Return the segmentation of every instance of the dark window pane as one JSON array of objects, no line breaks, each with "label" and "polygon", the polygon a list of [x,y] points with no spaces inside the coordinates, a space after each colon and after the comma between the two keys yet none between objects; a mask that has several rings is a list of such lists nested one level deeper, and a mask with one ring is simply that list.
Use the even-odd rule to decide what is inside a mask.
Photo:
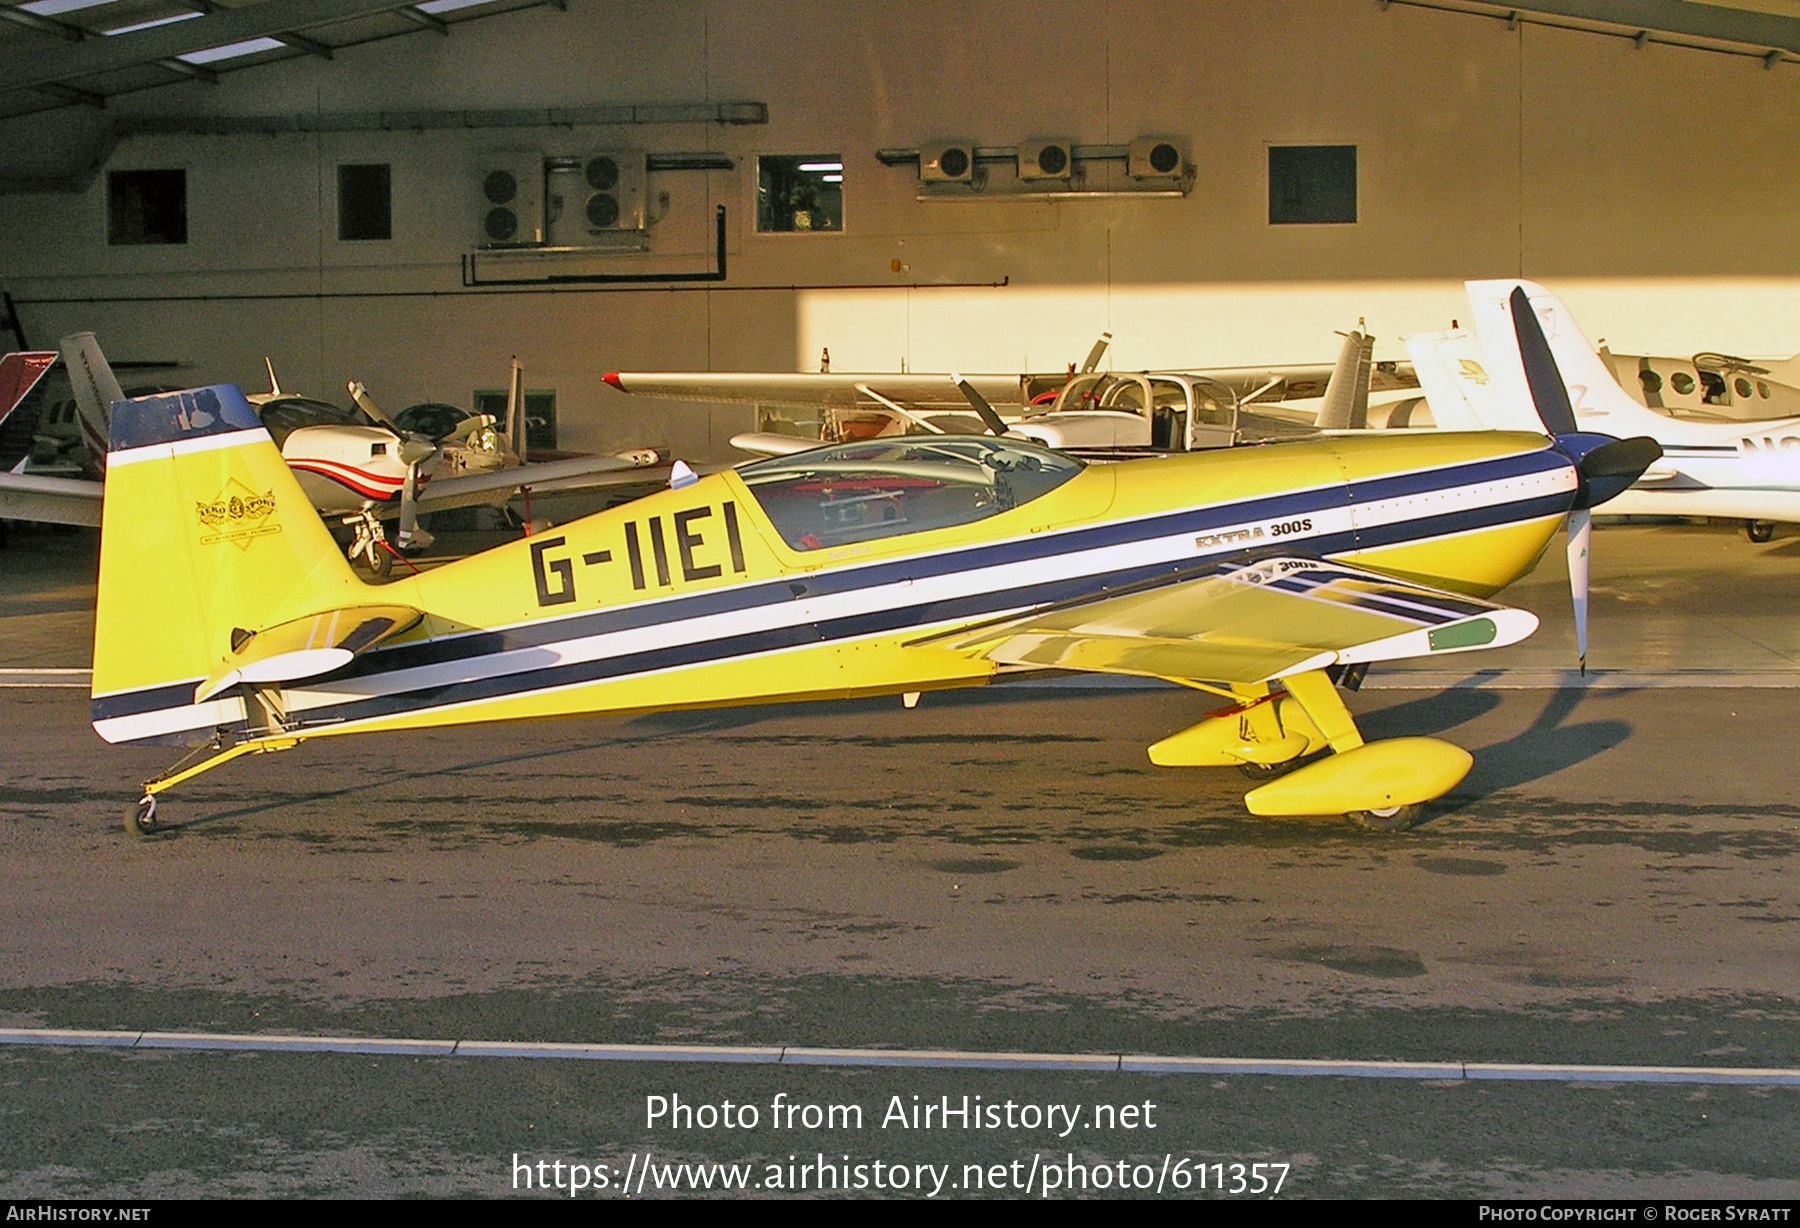
[{"label": "dark window pane", "polygon": [[346,241],[391,240],[391,178],[389,164],[338,166],[338,238]]},{"label": "dark window pane", "polygon": [[187,237],[185,170],[112,171],[108,175],[108,241],[111,245],[186,244]]},{"label": "dark window pane", "polygon": [[[528,451],[555,450],[557,446],[556,394],[554,390],[526,390],[525,397],[526,435]],[[491,415],[495,420],[497,429],[504,431],[508,426],[507,417],[509,394],[504,390],[476,390],[473,395],[473,413]]]},{"label": "dark window pane", "polygon": [[757,228],[759,232],[840,232],[843,227],[842,185],[843,162],[839,154],[758,157]]},{"label": "dark window pane", "polygon": [[1357,221],[1357,146],[1302,146],[1269,148],[1269,220],[1271,224],[1306,224],[1353,223]]}]

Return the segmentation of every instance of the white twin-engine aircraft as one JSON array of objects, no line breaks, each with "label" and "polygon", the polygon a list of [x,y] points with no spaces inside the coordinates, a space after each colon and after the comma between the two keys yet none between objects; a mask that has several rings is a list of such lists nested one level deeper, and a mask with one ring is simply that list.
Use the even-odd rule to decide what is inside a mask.
[{"label": "white twin-engine aircraft", "polygon": [[[1742,521],[1751,540],[1768,541],[1774,522],[1800,523],[1800,416],[1754,417],[1771,409],[1792,415],[1798,406],[1766,372],[1721,355],[1693,365],[1653,359],[1618,359],[1594,350],[1562,301],[1538,284],[1509,281],[1467,282],[1474,328],[1412,335],[1406,339],[1432,420],[1440,430],[1519,429],[1536,419],[1526,387],[1504,356],[1510,348],[1509,296],[1521,285],[1567,381],[1575,419],[1581,431],[1650,437],[1660,444],[1663,455],[1627,490],[1607,503],[1607,514],[1708,517]],[[1623,364],[1656,409],[1626,394],[1614,371]]]}]

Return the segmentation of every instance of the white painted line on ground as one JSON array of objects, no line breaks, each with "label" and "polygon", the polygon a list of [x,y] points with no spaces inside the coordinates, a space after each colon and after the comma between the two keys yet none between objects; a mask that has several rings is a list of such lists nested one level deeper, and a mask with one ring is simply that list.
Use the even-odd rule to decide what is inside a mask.
[{"label": "white painted line on ground", "polygon": [[1655,672],[1616,670],[1591,670],[1584,676],[1576,670],[1482,670],[1470,672],[1393,670],[1384,672],[1372,671],[1362,684],[1363,689],[1418,689],[1422,690],[1497,689],[1546,690],[1569,689],[1613,690],[1666,689],[1787,689],[1800,687],[1800,671],[1675,670]]},{"label": "white painted line on ground", "polygon": [[31,669],[15,668],[0,668],[0,688],[75,688],[86,690],[91,688],[91,669],[59,668]]},{"label": "white painted line on ground", "polygon": [[1195,1057],[1119,1054],[1077,1054],[763,1046],[502,1042],[399,1038],[0,1028],[0,1044],[51,1047],[89,1047],[237,1052],[246,1051],[567,1060],[955,1069],[1018,1070],[1297,1077],[1345,1077],[1377,1079],[1800,1086],[1800,1068],[1756,1068],[1468,1062],[1453,1059],[1433,1062]]}]

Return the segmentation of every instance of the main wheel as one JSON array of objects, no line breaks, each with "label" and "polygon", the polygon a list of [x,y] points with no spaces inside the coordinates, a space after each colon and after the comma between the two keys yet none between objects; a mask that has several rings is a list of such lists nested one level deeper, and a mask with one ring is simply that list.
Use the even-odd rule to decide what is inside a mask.
[{"label": "main wheel", "polygon": [[1752,520],[1744,520],[1742,528],[1745,536],[1749,542],[1758,544],[1771,542],[1775,526],[1773,522],[1765,520]]},{"label": "main wheel", "polygon": [[1411,804],[1379,809],[1350,812],[1346,817],[1354,825],[1367,830],[1385,832],[1397,832],[1411,829],[1423,815],[1423,804]]},{"label": "main wheel", "polygon": [[1273,763],[1263,763],[1244,761],[1237,764],[1238,770],[1245,776],[1254,781],[1266,781],[1285,774],[1298,766],[1299,759]]},{"label": "main wheel", "polygon": [[157,804],[155,797],[147,794],[126,811],[126,830],[145,836],[151,835],[159,829],[159,823],[156,816]]}]

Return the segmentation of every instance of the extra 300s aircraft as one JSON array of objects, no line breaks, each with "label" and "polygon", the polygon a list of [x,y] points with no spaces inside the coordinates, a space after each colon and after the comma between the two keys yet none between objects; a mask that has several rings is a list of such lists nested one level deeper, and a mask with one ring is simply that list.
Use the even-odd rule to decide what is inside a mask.
[{"label": "extra 300s aircraft", "polygon": [[[870,439],[747,464],[376,589],[350,572],[242,394],[227,384],[113,406],[93,672],[93,725],[111,743],[192,745],[190,760],[147,784],[127,823],[148,833],[167,789],[239,756],[288,749],[309,738],[518,718],[891,694],[984,683],[1007,671],[1053,668],[1164,678],[1221,697],[1226,708],[1149,748],[1157,765],[1233,765],[1274,776],[1245,798],[1255,815],[1346,815],[1371,828],[1402,829],[1464,777],[1473,760],[1463,749],[1424,736],[1365,743],[1336,689],[1373,661],[1511,644],[1535,629],[1536,617],[1482,599],[1530,570],[1564,522],[1584,563],[1589,509],[1629,485],[1658,454],[1654,442],[1578,434],[1550,351],[1521,290],[1514,298],[1517,364],[1540,410],[1542,432],[1375,434],[1095,465],[1011,438],[932,435]],[[1586,569],[1572,567],[1581,617]]]}]

